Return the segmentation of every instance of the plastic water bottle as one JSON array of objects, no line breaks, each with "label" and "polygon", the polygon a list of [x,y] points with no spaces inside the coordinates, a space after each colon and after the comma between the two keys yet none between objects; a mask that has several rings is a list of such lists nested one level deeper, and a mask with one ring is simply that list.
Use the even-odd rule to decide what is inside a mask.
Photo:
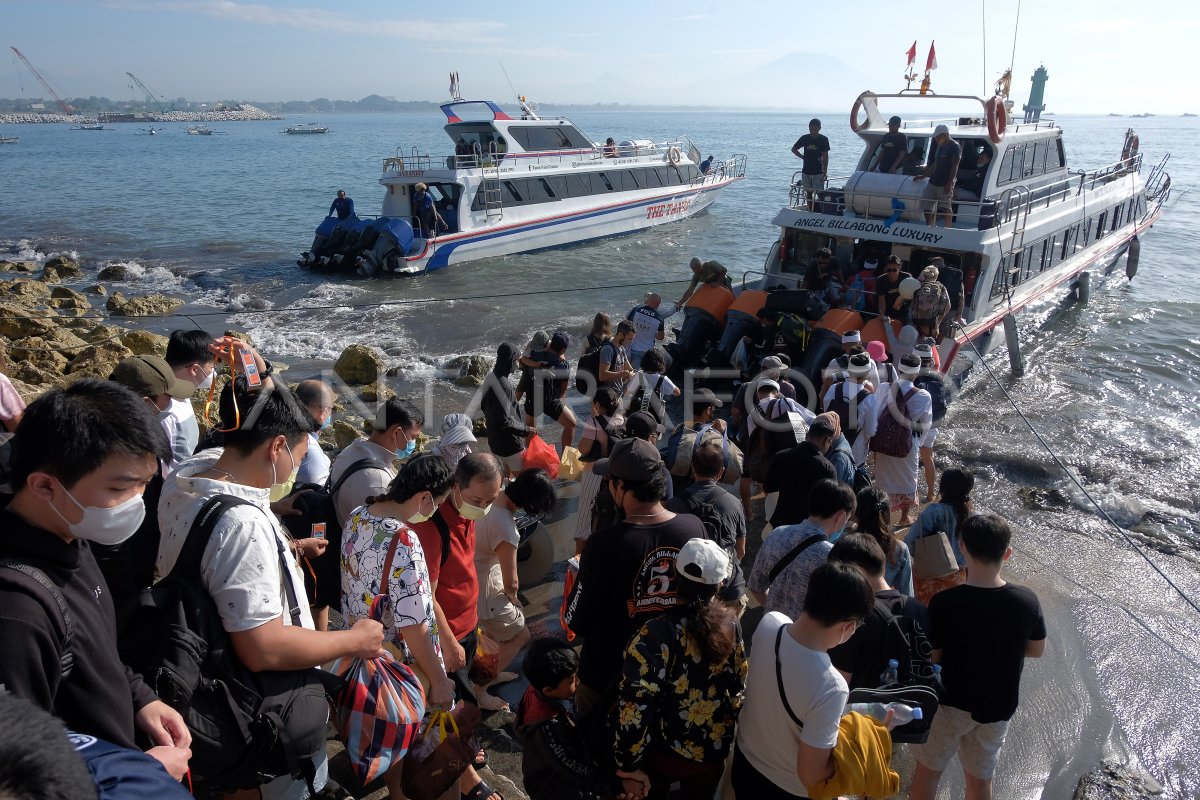
[{"label": "plastic water bottle", "polygon": [[894,721],[896,726],[904,725],[914,720],[923,720],[923,710],[919,707],[911,707],[902,703],[894,702],[887,704],[873,702],[871,703],[854,703],[846,705],[846,712],[857,712],[863,715],[868,716],[880,722],[884,721],[889,710],[894,712]]},{"label": "plastic water bottle", "polygon": [[933,664],[932,667],[934,675],[933,677],[936,688],[940,691],[943,687],[942,680],[942,665],[938,664]]},{"label": "plastic water bottle", "polygon": [[880,681],[880,686],[887,686],[894,685],[899,683],[899,676],[898,672],[899,664],[898,660],[894,659],[889,659],[886,670],[881,674]]}]

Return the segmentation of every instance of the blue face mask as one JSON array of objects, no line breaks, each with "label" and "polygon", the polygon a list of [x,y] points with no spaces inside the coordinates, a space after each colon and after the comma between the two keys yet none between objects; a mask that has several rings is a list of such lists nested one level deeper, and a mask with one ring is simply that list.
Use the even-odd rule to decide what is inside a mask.
[{"label": "blue face mask", "polygon": [[320,429],[322,431],[330,427],[332,423],[332,415],[326,418],[324,422],[321,424]]},{"label": "blue face mask", "polygon": [[410,439],[407,445],[403,450],[396,449],[394,453],[397,459],[403,459],[409,457],[415,452],[416,446],[416,441]]}]

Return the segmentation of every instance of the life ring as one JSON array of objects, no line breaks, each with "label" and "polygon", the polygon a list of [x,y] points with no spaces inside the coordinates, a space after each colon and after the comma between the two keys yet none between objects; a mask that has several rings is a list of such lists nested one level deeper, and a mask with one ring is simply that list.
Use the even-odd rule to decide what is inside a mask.
[{"label": "life ring", "polygon": [[985,111],[990,141],[997,144],[1002,142],[1006,131],[1007,123],[1007,114],[1003,100],[1000,96],[996,95],[988,99],[985,104]]},{"label": "life ring", "polygon": [[781,236],[778,249],[778,260],[781,265],[785,263],[787,259],[787,254],[791,244],[790,238],[786,231]]},{"label": "life ring", "polygon": [[681,159],[681,153],[678,147],[672,146],[668,152],[668,160],[673,165],[678,165]]},{"label": "life ring", "polygon": [[1122,152],[1121,160],[1126,161],[1133,158],[1137,155],[1139,147],[1139,137],[1130,130],[1126,137],[1125,143]]},{"label": "life ring", "polygon": [[850,116],[850,126],[852,131],[856,133],[865,128],[869,127],[870,121],[869,115],[865,120],[860,123],[858,117],[859,112],[863,106],[863,96],[860,95],[853,104]]}]

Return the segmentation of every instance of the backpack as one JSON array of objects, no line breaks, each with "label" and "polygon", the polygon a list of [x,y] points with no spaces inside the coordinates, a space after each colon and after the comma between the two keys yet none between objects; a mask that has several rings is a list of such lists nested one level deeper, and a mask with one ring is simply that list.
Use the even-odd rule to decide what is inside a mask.
[{"label": "backpack", "polygon": [[[834,394],[826,410],[837,414],[839,418],[842,432],[857,433],[862,426],[862,404],[870,393],[864,388],[860,388],[853,401],[846,399],[844,391],[846,382],[838,382],[834,387]],[[850,417],[850,411],[852,403],[855,410],[854,420],[855,424],[851,426]],[[854,436],[847,436],[848,440],[853,444]]]},{"label": "backpack", "polygon": [[281,517],[281,521],[289,533],[296,539],[311,537],[320,532],[326,535],[334,530],[339,537],[342,527],[336,512],[335,495],[348,478],[358,472],[368,468],[387,469],[387,465],[371,458],[363,458],[350,464],[336,482],[326,481],[324,486],[309,485],[302,487],[310,490],[297,496],[294,502],[294,509],[300,513]]},{"label": "backpack", "polygon": [[768,406],[766,418],[772,422],[786,420],[790,423],[788,428],[780,430],[771,430],[766,425],[758,424],[751,435],[745,454],[743,472],[759,483],[765,482],[772,458],[780,451],[797,446],[806,439],[803,420],[797,412],[793,411],[785,404],[786,411],[779,413],[779,407],[784,398],[777,398]]},{"label": "backpack", "polygon": [[[228,508],[253,503],[227,495],[216,495],[205,502],[190,529],[175,566],[166,577],[142,593],[140,606],[127,635],[119,643],[123,662],[139,673],[162,700],[180,712],[193,736],[190,766],[199,794],[254,787],[284,774],[305,779],[314,795],[315,765],[311,759],[326,747],[327,696],[320,669],[251,672],[238,657],[199,572],[202,556],[219,519]],[[288,576],[287,551],[277,539],[279,565],[292,623],[300,621],[301,603]]]},{"label": "backpack", "polygon": [[[610,343],[607,340],[584,353],[577,362],[575,383],[577,391],[587,396],[591,396],[600,383],[598,378],[601,355],[604,345]],[[614,357],[610,363],[610,368],[616,364],[616,350],[614,346]]]},{"label": "backpack", "polygon": [[929,281],[924,283],[915,291],[910,309],[910,317],[913,322],[935,322],[948,308],[949,304],[945,288],[942,284],[936,281]]},{"label": "backpack", "polygon": [[629,409],[631,413],[645,411],[651,414],[661,426],[665,421],[667,413],[662,394],[662,385],[666,378],[664,373],[659,378],[652,391],[648,393],[646,389],[646,379],[644,375],[638,379],[638,388],[631,398]]},{"label": "backpack", "polygon": [[897,458],[905,458],[911,453],[913,445],[913,437],[919,434],[907,412],[907,402],[918,390],[915,386],[903,395],[896,392],[889,392],[889,400],[894,398],[894,402],[885,403],[879,412],[876,434],[869,441],[870,452]]},{"label": "backpack", "polygon": [[[680,423],[669,438],[663,459],[673,477],[690,477],[692,455],[698,443],[704,443],[704,439],[711,431],[713,441],[717,434],[710,422],[695,430],[688,429],[686,424]],[[728,434],[724,433],[720,435],[727,468],[729,464],[729,445]]]},{"label": "backpack", "polygon": [[945,416],[947,408],[946,388],[944,380],[940,375],[928,374],[917,377],[913,382],[914,386],[925,390],[930,394],[932,402],[932,419],[935,424],[941,421]]},{"label": "backpack", "polygon": [[602,418],[596,418],[597,425],[604,437],[595,439],[589,452],[582,455],[581,460],[585,462],[592,462],[604,457],[609,453],[615,440],[626,438],[624,424],[611,422],[611,420],[606,424]]},{"label": "backpack", "polygon": [[73,670],[74,656],[72,649],[74,637],[74,624],[65,599],[57,585],[38,567],[9,558],[0,559],[0,585],[15,588],[36,599],[43,607],[59,635],[60,655],[59,683],[67,679]]}]

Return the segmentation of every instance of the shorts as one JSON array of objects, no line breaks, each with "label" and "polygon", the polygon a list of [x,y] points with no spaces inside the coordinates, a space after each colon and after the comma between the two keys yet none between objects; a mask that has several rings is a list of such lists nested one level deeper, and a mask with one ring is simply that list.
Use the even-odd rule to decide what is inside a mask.
[{"label": "shorts", "polygon": [[974,721],[969,712],[949,706],[942,705],[934,718],[927,742],[914,748],[914,756],[919,763],[933,771],[943,772],[956,752],[965,771],[975,778],[989,782],[993,777],[998,761],[999,752],[1004,742],[1008,725],[1008,720],[984,724]]},{"label": "shorts", "polygon": [[951,197],[946,192],[946,187],[936,186],[927,182],[922,191],[922,197],[925,202],[923,206],[926,213],[952,213]]},{"label": "shorts", "polygon": [[806,190],[815,191],[824,191],[826,182],[824,174],[819,173],[815,174],[802,173],[802,188]]},{"label": "shorts", "polygon": [[939,427],[935,423],[921,439],[919,445],[923,449],[932,449],[938,437]]},{"label": "shorts", "polygon": [[[542,405],[541,414],[543,414],[552,420],[558,421],[563,414],[565,407],[561,400],[543,400]],[[530,394],[523,405],[524,413],[529,417],[537,421],[539,417],[538,410],[533,402],[532,396]]]},{"label": "shorts", "polygon": [[915,493],[909,494],[896,494],[888,493],[888,500],[891,511],[904,511],[917,505],[917,498]]},{"label": "shorts", "polygon": [[523,450],[515,454],[508,456],[497,456],[509,471],[515,474],[524,469],[524,463],[525,451]]},{"label": "shorts", "polygon": [[497,642],[503,643],[509,641],[519,634],[525,626],[524,610],[513,604],[504,594],[494,594],[485,586],[479,587],[484,594],[481,598],[481,609],[479,624],[487,635]]}]

